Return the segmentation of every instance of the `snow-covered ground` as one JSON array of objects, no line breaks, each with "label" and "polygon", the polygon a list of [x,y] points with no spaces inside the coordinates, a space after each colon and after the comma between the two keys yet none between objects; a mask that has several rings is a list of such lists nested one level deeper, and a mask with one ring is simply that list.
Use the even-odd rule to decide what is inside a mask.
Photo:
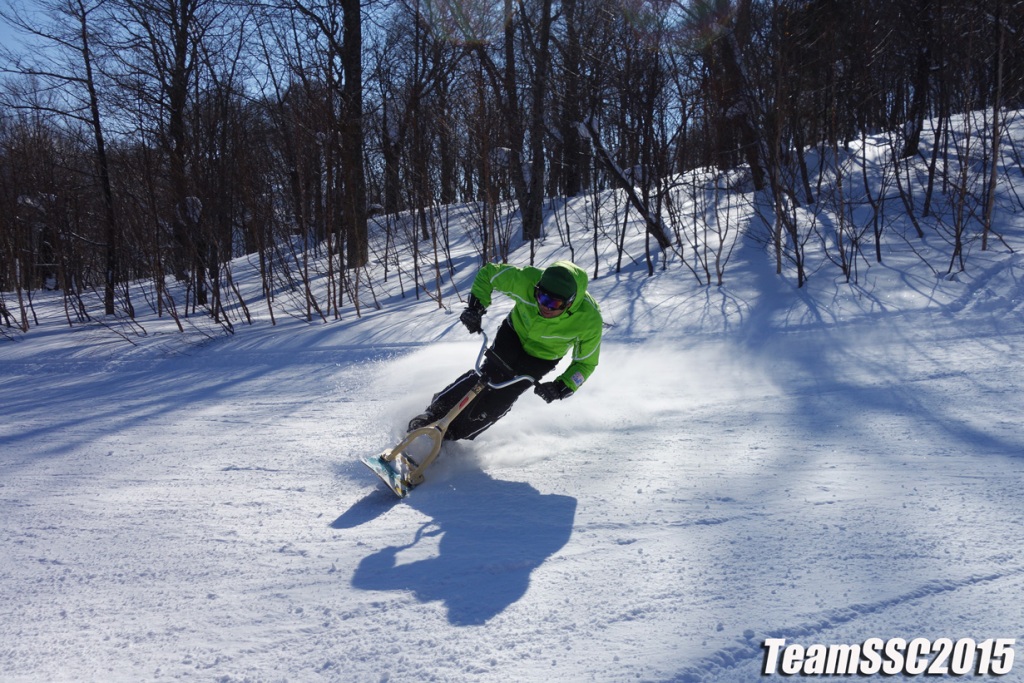
[{"label": "snow-covered ground", "polygon": [[[476,358],[477,342],[459,326],[457,299],[448,310],[380,288],[383,309],[312,325],[285,315],[212,338],[145,317],[146,335],[124,338],[106,326],[67,327],[58,301],[39,294],[40,325],[0,344],[0,681],[760,681],[767,638],[802,644],[857,644],[869,638],[1011,639],[1024,657],[1024,398],[1024,258],[1003,247],[970,255],[968,273],[937,277],[916,254],[944,260],[941,240],[891,239],[884,259],[850,286],[824,268],[802,289],[775,275],[771,255],[752,239],[740,241],[722,287],[702,288],[678,263],[648,279],[643,268],[603,274],[591,284],[608,322],[600,369],[577,397],[551,406],[527,393],[508,417],[474,442],[448,445],[424,485],[399,502],[356,459],[395,442],[405,421]],[[467,246],[455,280],[465,293],[475,265]],[[1019,251],[1024,229],[1009,215],[1002,234]],[[540,250],[541,263],[568,253],[553,237]],[[1022,660],[1002,680],[1024,680]],[[496,305],[486,318],[494,329],[503,311]]]}]

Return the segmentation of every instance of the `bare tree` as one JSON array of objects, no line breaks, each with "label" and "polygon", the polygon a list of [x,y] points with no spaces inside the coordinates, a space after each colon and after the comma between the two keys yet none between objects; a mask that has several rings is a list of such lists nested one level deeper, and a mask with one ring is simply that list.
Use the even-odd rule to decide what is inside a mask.
[{"label": "bare tree", "polygon": [[[100,86],[101,68],[98,62],[105,57],[94,48],[100,42],[95,38],[108,25],[102,18],[103,0],[96,2],[81,0],[51,0],[39,4],[38,12],[47,19],[43,22],[24,17],[16,12],[7,13],[6,19],[47,48],[24,55],[13,54],[8,50],[4,56],[5,70],[17,73],[32,90],[60,92],[59,97],[49,97],[45,108],[71,121],[84,123],[93,132],[95,172],[102,198],[103,220],[103,247],[105,251],[104,286],[104,310],[107,315],[115,314],[115,292],[122,279],[119,254],[122,249],[111,182],[111,172],[106,149],[104,120],[101,113]],[[17,102],[8,104],[14,108],[43,106],[39,99],[29,97],[23,92]],[[126,310],[131,311],[131,304],[125,288]]]},{"label": "bare tree", "polygon": [[356,268],[365,265],[368,253],[367,232],[367,205],[365,172],[363,156],[364,135],[363,124],[362,33],[362,7],[358,0],[328,0],[319,4],[292,0],[286,6],[315,26],[327,45],[330,57],[341,61],[340,83],[332,78],[326,82],[337,89],[340,96],[340,115],[336,121],[336,132],[340,145],[341,191],[339,197],[347,247],[347,267]]},{"label": "bare tree", "polygon": [[188,282],[198,304],[205,305],[207,296],[208,252],[199,225],[202,218],[202,208],[189,170],[195,150],[187,122],[188,108],[192,103],[201,65],[202,43],[222,18],[222,8],[212,0],[116,0],[116,19],[120,30],[114,35],[116,52],[120,60],[118,75],[124,93],[137,99],[143,106],[138,111],[149,119],[140,121],[151,132],[166,160],[167,187],[157,199],[159,220],[170,222],[173,251],[167,260],[170,269],[179,280]]}]

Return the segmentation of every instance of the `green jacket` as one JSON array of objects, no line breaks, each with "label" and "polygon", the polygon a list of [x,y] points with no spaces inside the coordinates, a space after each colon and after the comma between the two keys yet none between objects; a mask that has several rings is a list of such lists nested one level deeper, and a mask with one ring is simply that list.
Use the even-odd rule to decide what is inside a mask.
[{"label": "green jacket", "polygon": [[561,359],[571,348],[573,353],[570,365],[558,378],[575,392],[589,378],[598,364],[603,322],[598,304],[586,290],[588,281],[585,270],[568,261],[560,261],[556,263],[572,272],[577,284],[577,295],[568,310],[558,317],[547,319],[540,316],[534,290],[544,270],[531,266],[521,267],[492,263],[484,265],[474,279],[471,292],[485,307],[490,307],[494,290],[505,293],[514,300],[515,304],[509,316],[526,352],[535,357],[550,360]]}]

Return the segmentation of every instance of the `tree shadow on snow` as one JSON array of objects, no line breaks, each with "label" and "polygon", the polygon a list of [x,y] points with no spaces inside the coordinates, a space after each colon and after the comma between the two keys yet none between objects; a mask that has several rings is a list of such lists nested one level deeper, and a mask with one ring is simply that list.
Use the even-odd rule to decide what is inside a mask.
[{"label": "tree shadow on snow", "polygon": [[[526,595],[532,572],[568,542],[572,531],[577,501],[565,495],[542,494],[526,483],[497,481],[483,472],[465,472],[445,486],[419,488],[407,499],[413,508],[432,518],[415,531],[409,544],[384,548],[363,559],[355,571],[351,584],[358,589],[382,591],[389,590],[412,591],[421,602],[442,601],[447,609],[449,622],[456,626],[482,625]],[[414,556],[410,562],[402,554]]]}]

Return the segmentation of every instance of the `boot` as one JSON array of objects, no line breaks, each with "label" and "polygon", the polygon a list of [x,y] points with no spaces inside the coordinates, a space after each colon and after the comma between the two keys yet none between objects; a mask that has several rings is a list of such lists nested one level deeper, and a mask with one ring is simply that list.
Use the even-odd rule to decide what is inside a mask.
[{"label": "boot", "polygon": [[428,425],[431,423],[436,421],[440,417],[434,415],[429,409],[425,412],[420,414],[411,419],[407,427],[407,431],[411,432],[415,430]]},{"label": "boot", "polygon": [[432,397],[432,401],[425,411],[413,418],[408,425],[409,432],[427,425],[440,419],[446,415],[456,403],[478,380],[478,375],[473,369],[462,375],[454,382],[446,388]]},{"label": "boot", "polygon": [[446,414],[451,406],[446,406],[439,398],[442,394],[435,394],[432,398],[432,402],[428,406],[424,412],[411,419],[407,427],[407,431],[410,432],[425,426],[438,420]]}]

